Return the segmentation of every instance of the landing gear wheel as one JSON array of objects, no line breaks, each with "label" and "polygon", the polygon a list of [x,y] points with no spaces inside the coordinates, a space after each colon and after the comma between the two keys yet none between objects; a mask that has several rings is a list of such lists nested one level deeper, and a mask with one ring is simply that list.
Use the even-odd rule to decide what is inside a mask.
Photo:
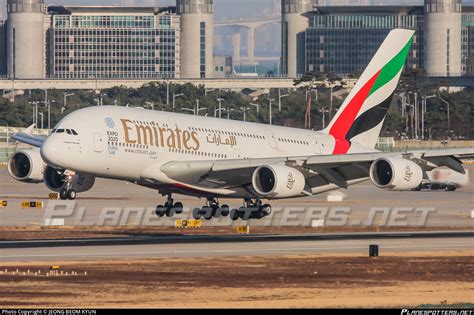
[{"label": "landing gear wheel", "polygon": [[68,191],[67,194],[67,198],[70,200],[75,200],[77,196],[77,194],[75,190],[72,189]]},{"label": "landing gear wheel", "polygon": [[184,205],[180,202],[176,202],[173,207],[174,209],[175,214],[182,214],[184,207]]},{"label": "landing gear wheel", "polygon": [[[218,210],[218,215],[221,216],[225,217],[229,216],[230,212],[230,207],[228,205],[225,205],[221,206]],[[217,218],[217,215],[216,216]]]},{"label": "landing gear wheel", "polygon": [[230,212],[229,216],[232,221],[237,221],[239,219],[240,215],[240,211],[237,209],[232,209]]},{"label": "landing gear wheel", "polygon": [[158,217],[163,217],[165,215],[167,208],[161,205],[159,205],[158,207],[157,205],[155,212]]},{"label": "landing gear wheel", "polygon": [[446,185],[445,191],[449,192],[453,192],[457,190],[457,187],[456,186],[448,185],[447,187]]},{"label": "landing gear wheel", "polygon": [[203,207],[202,210],[203,214],[204,212],[203,218],[206,220],[210,220],[214,217],[215,217],[216,212],[217,208],[217,206],[212,206],[214,207]]},{"label": "landing gear wheel", "polygon": [[264,216],[264,217],[268,216],[272,213],[272,209],[271,205],[267,204],[266,204],[264,205],[260,208],[261,213],[262,212]]},{"label": "landing gear wheel", "polygon": [[62,189],[61,191],[60,189],[59,196],[61,200],[67,200],[68,198],[68,191],[66,189]]},{"label": "landing gear wheel", "polygon": [[195,208],[193,211],[193,218],[196,220],[200,220],[201,218],[201,209],[199,208]]}]

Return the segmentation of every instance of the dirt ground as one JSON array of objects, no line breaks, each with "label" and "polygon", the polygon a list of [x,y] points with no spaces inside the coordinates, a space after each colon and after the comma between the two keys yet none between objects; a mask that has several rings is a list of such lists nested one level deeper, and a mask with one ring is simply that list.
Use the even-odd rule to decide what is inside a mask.
[{"label": "dirt ground", "polygon": [[[45,276],[49,265],[34,263],[22,264],[0,263],[0,307],[88,307],[92,308],[111,307],[155,307],[178,308],[204,307],[208,308],[229,307],[233,308],[264,307],[302,308],[313,307],[407,307],[425,304],[474,303],[474,253],[468,252],[413,254],[405,256],[390,255],[375,259],[357,256],[337,255],[228,258],[160,259],[58,263],[64,273],[78,272],[79,276]],[[42,270],[42,276],[12,275],[11,271],[17,269],[21,272],[28,269],[32,272]],[[5,267],[10,271],[4,274]]]},{"label": "dirt ground", "polygon": [[[188,235],[236,235],[236,227],[205,227],[198,229],[180,229],[165,227],[78,227],[62,227],[58,228],[48,227],[33,227],[0,227],[0,240],[29,240],[48,239],[107,238],[122,237],[145,236]],[[250,227],[250,234],[295,234],[318,233],[341,233],[364,232],[398,232],[421,231],[445,231],[468,230],[464,227],[448,227],[442,228],[438,227],[426,228],[412,227],[404,228],[398,227],[390,228],[386,227],[360,228],[319,228],[297,227]]]}]

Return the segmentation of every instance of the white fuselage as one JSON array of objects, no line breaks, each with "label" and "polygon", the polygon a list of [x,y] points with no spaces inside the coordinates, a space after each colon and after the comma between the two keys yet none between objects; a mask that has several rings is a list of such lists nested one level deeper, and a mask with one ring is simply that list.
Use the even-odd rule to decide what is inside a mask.
[{"label": "white fuselage", "polygon": [[[306,130],[244,122],[130,108],[104,106],[88,108],[77,111],[64,118],[54,129],[65,131],[51,134],[41,148],[41,154],[46,163],[59,169],[70,170],[99,177],[139,182],[144,176],[144,171],[152,167],[159,170],[160,166],[172,161],[238,160],[247,159],[299,156],[331,155],[335,145],[335,139],[328,134]],[[162,184],[175,184],[162,173],[159,177]],[[354,146],[349,153],[358,153],[370,150]],[[66,133],[67,129],[76,131],[77,135]]]}]

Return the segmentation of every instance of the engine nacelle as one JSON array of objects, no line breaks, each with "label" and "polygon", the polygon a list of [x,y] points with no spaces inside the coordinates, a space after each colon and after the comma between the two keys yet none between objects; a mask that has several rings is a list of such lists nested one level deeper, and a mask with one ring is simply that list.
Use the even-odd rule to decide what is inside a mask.
[{"label": "engine nacelle", "polygon": [[383,189],[398,191],[411,190],[418,187],[422,183],[423,177],[423,171],[419,165],[409,160],[402,158],[382,158],[373,162],[370,169],[370,176],[373,183],[376,186]]},{"label": "engine nacelle", "polygon": [[298,170],[291,167],[280,165],[270,165],[268,166],[261,166],[254,171],[252,181],[255,191],[262,196],[272,198],[284,198],[300,196],[304,190],[306,182],[303,174]]},{"label": "engine nacelle", "polygon": [[39,149],[32,149],[30,150],[25,150],[19,151],[13,154],[10,158],[8,162],[8,171],[11,177],[19,181],[29,183],[39,183],[43,182],[43,175],[46,165],[42,159],[40,155]]},{"label": "engine nacelle", "polygon": [[[44,172],[44,180],[45,184],[50,190],[58,192],[65,188],[66,184],[66,176],[63,172],[59,171],[53,167],[47,166]],[[78,174],[73,175],[71,180],[72,184],[70,188],[75,190],[77,193],[89,191],[95,183],[95,177],[86,175]]]}]

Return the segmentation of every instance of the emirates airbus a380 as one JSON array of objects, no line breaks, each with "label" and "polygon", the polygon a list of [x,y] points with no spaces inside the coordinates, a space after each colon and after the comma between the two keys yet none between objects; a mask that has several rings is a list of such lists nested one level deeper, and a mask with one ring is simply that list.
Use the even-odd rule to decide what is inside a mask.
[{"label": "emirates airbus a380", "polygon": [[[414,31],[398,29],[390,33],[327,128],[319,132],[266,125],[120,107],[93,107],[79,110],[65,117],[46,139],[31,135],[32,126],[25,131],[14,135],[13,139],[35,146],[35,149],[18,152],[11,157],[8,166],[10,175],[17,180],[32,183],[44,182],[50,190],[60,192],[61,199],[75,199],[77,193],[91,189],[96,178],[106,178],[127,181],[156,190],[163,196],[167,196],[166,202],[156,208],[156,214],[161,217],[183,212],[183,203],[173,201],[172,194],[179,194],[207,198],[207,205],[193,212],[194,218],[209,218],[230,215],[231,219],[260,219],[271,213],[271,206],[262,201],[310,196],[370,180],[379,188],[391,190],[410,190],[419,186],[427,177],[426,172],[439,167],[447,167],[459,173],[465,172],[460,159],[474,157],[474,148],[390,153],[378,152],[375,148],[381,129],[398,83],[414,36]],[[245,204],[240,208],[230,211],[229,206],[219,204],[219,198],[243,199]]]}]

